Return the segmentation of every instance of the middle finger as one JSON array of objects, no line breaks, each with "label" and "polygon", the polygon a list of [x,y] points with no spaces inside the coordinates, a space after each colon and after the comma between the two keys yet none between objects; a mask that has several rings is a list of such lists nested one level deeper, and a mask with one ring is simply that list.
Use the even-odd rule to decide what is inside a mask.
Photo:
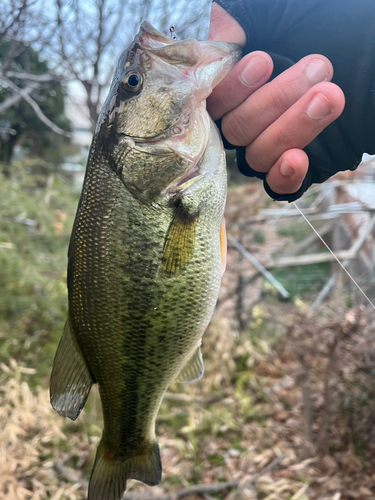
[{"label": "middle finger", "polygon": [[245,146],[249,144],[296,102],[312,87],[316,84],[323,81],[330,81],[333,75],[333,69],[329,60],[322,55],[311,55],[304,58],[270,82],[265,85],[252,94],[239,106],[224,116],[222,120],[222,131],[226,139],[235,146]]}]

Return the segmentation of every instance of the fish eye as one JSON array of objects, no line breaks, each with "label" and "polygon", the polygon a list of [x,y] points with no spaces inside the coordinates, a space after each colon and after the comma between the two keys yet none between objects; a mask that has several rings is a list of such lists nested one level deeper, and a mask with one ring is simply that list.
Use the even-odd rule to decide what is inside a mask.
[{"label": "fish eye", "polygon": [[142,76],[138,73],[136,72],[132,72],[128,74],[127,74],[125,78],[122,81],[122,85],[123,89],[127,91],[134,92],[138,91],[141,86],[143,82]]},{"label": "fish eye", "polygon": [[138,75],[134,74],[133,74],[129,76],[128,81],[128,85],[132,87],[136,87],[137,86],[139,82],[139,78]]}]

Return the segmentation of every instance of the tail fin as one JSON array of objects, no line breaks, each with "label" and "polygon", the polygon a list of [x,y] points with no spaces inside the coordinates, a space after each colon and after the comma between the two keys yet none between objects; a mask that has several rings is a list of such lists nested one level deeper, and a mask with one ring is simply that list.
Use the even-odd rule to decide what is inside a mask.
[{"label": "tail fin", "polygon": [[102,439],[98,448],[95,461],[90,480],[88,494],[88,500],[120,500],[125,492],[127,479],[136,479],[150,486],[160,484],[162,469],[159,448],[157,441],[150,443],[150,446],[142,446],[139,454],[132,453],[132,456],[127,459],[125,457],[117,458],[106,452],[105,446]]}]

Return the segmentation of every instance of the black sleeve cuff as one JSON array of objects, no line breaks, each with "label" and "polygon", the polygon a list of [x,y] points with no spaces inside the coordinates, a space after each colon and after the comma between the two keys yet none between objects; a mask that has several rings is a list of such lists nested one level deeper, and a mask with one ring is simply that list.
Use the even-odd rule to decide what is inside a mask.
[{"label": "black sleeve cuff", "polygon": [[295,201],[301,197],[307,190],[311,186],[312,182],[311,177],[312,177],[310,168],[305,177],[299,190],[294,193],[288,194],[278,194],[273,191],[269,186],[265,178],[263,182],[264,188],[267,194],[275,201],[288,201],[289,203]]},{"label": "black sleeve cuff", "polygon": [[[246,147],[242,146],[234,146],[228,142],[222,133],[221,128],[221,119],[215,122],[221,135],[225,149],[236,150],[237,168],[244,176],[257,178],[263,181],[264,188],[267,194],[275,201],[285,201],[292,202],[300,198],[309,188],[314,183],[318,184],[322,183],[339,171],[348,170],[355,170],[360,163],[362,154],[357,158],[353,153],[347,152],[346,161],[342,161],[341,165],[333,160],[324,148],[324,142],[318,138],[314,140],[304,149],[309,159],[309,167],[306,175],[299,190],[294,193],[288,194],[279,194],[273,191],[267,183],[266,178],[267,173],[255,171],[246,161]],[[332,130],[334,124],[330,124]]]},{"label": "black sleeve cuff", "polygon": [[259,179],[263,180],[264,189],[269,196],[275,201],[285,201],[292,202],[300,198],[311,185],[313,183],[312,178],[312,173],[310,167],[305,177],[299,190],[294,193],[284,194],[279,194],[273,191],[269,186],[266,179],[266,173],[262,172],[258,172],[251,168],[246,161],[245,157],[246,151],[246,147],[242,147],[237,149],[237,165],[240,172],[244,175],[250,177],[255,177]]}]

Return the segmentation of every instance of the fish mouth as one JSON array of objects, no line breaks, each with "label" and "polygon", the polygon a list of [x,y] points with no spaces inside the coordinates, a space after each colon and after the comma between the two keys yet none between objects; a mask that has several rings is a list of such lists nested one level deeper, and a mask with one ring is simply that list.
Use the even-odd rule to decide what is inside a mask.
[{"label": "fish mouth", "polygon": [[210,94],[215,86],[223,80],[235,63],[239,61],[242,53],[241,47],[233,43],[208,41],[200,42],[194,39],[189,39],[180,41],[172,40],[151,26],[151,24],[146,21],[143,22],[135,39],[149,54],[161,59],[174,66],[183,66],[184,72],[189,71],[194,77],[196,85],[196,96],[201,100],[206,99]]}]

